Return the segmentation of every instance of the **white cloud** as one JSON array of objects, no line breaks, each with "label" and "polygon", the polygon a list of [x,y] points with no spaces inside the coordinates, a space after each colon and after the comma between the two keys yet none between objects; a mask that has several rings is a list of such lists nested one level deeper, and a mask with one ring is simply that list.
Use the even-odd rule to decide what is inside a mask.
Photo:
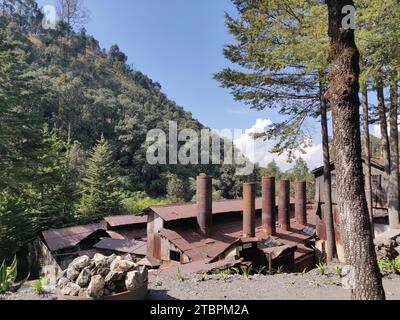
[{"label": "white cloud", "polygon": [[[274,123],[269,119],[257,119],[255,124],[250,128],[246,130],[241,136],[234,140],[236,147],[254,163],[258,163],[262,166],[265,166],[269,163],[275,160],[282,170],[288,170],[294,165],[287,162],[288,157],[287,153],[280,155],[274,154],[270,152],[277,141],[264,141],[261,139],[254,141],[250,135],[263,132]],[[322,164],[322,144],[313,144],[305,150],[305,154],[298,152],[295,155],[299,157],[301,156],[307,163],[310,169],[314,169]],[[252,143],[254,146],[254,153],[251,149]]]}]

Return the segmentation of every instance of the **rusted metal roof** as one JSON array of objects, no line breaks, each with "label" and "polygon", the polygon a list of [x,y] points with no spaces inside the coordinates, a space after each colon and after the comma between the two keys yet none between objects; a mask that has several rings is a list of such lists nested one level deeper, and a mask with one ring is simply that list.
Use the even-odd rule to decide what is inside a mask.
[{"label": "rusted metal roof", "polygon": [[131,254],[145,256],[147,252],[147,243],[142,241],[128,240],[121,240],[109,238],[103,238],[100,242],[94,245],[94,248],[105,250],[109,250],[124,253],[129,253]]},{"label": "rusted metal roof", "polygon": [[[162,229],[159,234],[166,238],[193,261],[200,261],[205,260],[210,262],[233,246],[239,241],[241,241],[242,236],[243,220],[232,217],[229,221],[225,221],[218,224],[214,224],[212,234],[210,238],[203,237],[197,233],[195,229],[191,229],[186,227],[177,227],[173,230],[167,229]],[[281,244],[289,247],[298,246],[295,257],[300,257],[304,254],[312,251],[302,243],[311,237],[302,232],[304,227],[298,224],[292,218],[290,231],[285,231],[279,228],[277,230],[277,236],[272,238],[278,240]],[[259,240],[270,238],[265,234],[261,224],[261,217],[257,217],[256,222],[256,238]]]},{"label": "rusted metal roof", "polygon": [[138,215],[123,215],[121,216],[115,216],[105,217],[104,219],[108,224],[111,227],[120,227],[133,225],[142,224],[146,224],[147,222],[147,215],[142,215],[144,216]]},{"label": "rusted metal roof", "polygon": [[[219,261],[213,263],[209,263],[205,260],[191,262],[187,264],[182,264],[170,265],[166,264],[161,266],[160,270],[157,273],[157,275],[170,276],[174,276],[179,270],[186,274],[202,274],[217,269],[226,269],[242,263],[242,260],[236,260],[232,258],[227,258],[227,259]],[[155,276],[150,273],[149,276]]]},{"label": "rusted metal roof", "polygon": [[[183,219],[195,218],[197,215],[197,203],[188,203],[190,204],[172,205],[151,206],[150,209],[160,216],[163,220],[167,221],[171,221]],[[243,202],[242,198],[237,200],[232,200],[214,201],[212,207],[212,211],[213,215],[217,214],[226,213],[242,212],[244,207],[243,206]],[[262,210],[262,198],[256,198],[256,210]],[[291,197],[290,202],[291,204],[295,204],[295,199]]]},{"label": "rusted metal roof", "polygon": [[50,251],[55,251],[75,246],[79,244],[83,240],[92,234],[100,230],[101,230],[100,224],[88,224],[90,225],[85,225],[67,228],[59,229],[55,229],[49,230],[42,232],[44,238]]},{"label": "rusted metal roof", "polygon": [[111,231],[107,231],[111,238],[123,240],[123,239],[132,240],[145,240],[147,237],[147,229],[146,225],[142,228],[137,228],[126,230]]}]

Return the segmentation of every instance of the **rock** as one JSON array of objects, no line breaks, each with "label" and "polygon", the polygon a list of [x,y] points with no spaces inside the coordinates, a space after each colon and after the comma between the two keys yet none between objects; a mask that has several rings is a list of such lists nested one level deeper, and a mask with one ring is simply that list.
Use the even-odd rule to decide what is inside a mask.
[{"label": "rock", "polygon": [[105,281],[103,277],[99,275],[94,275],[96,276],[92,276],[87,292],[88,296],[94,299],[100,299],[104,294],[105,285]]},{"label": "rock", "polygon": [[90,270],[92,270],[96,267],[96,263],[94,261],[92,262],[91,262],[87,268]]},{"label": "rock", "polygon": [[69,280],[74,282],[78,277],[79,277],[80,273],[75,267],[70,265],[70,266],[67,271],[67,277]]},{"label": "rock", "polygon": [[91,274],[92,276],[96,275],[100,275],[104,278],[107,276],[110,271],[109,265],[108,264],[106,260],[98,264],[95,268],[91,270]]},{"label": "rock", "polygon": [[128,273],[125,280],[126,289],[130,291],[134,291],[140,288],[146,283],[148,282],[148,273],[146,268],[143,268],[139,271],[133,271]]},{"label": "rock", "polygon": [[76,285],[77,284],[81,287],[86,287],[89,285],[91,278],[91,270],[88,268],[84,268],[86,269],[83,269],[78,278],[76,281]]},{"label": "rock", "polygon": [[69,282],[68,285],[67,283],[63,289],[61,289],[61,293],[64,295],[71,296],[78,296],[81,289],[81,287],[75,283]]},{"label": "rock", "polygon": [[123,257],[122,256],[122,260],[133,262],[135,262],[131,254],[128,254]]},{"label": "rock", "polygon": [[113,261],[117,260],[121,260],[121,257],[116,255],[117,254],[112,254],[112,255],[106,258],[106,260],[109,266],[110,266]]},{"label": "rock", "polygon": [[98,264],[104,263],[102,262],[106,261],[107,258],[103,255],[99,253],[96,253],[93,259],[93,261],[97,267]]},{"label": "rock", "polygon": [[117,289],[119,281],[120,283],[125,277],[125,273],[121,272],[110,271],[110,272],[105,279],[106,284],[105,285],[109,290],[114,291]]},{"label": "rock", "polygon": [[69,265],[75,267],[75,269],[79,270],[80,271],[87,267],[90,263],[91,261],[89,257],[87,256],[82,256],[77,258]]},{"label": "rock", "polygon": [[396,254],[400,255],[400,246],[396,247],[394,250],[398,253]]},{"label": "rock", "polygon": [[69,282],[70,284],[70,280],[68,278],[62,277],[64,278],[59,279],[58,283],[58,287],[61,289],[63,289]]},{"label": "rock", "polygon": [[112,262],[110,267],[111,271],[122,272],[127,272],[137,267],[137,265],[133,262],[125,260],[119,260],[117,259]]},{"label": "rock", "polygon": [[87,297],[87,289],[81,288],[81,289],[78,294],[79,297]]},{"label": "rock", "polygon": [[111,291],[107,289],[105,289],[104,292],[104,296],[108,296],[112,295],[112,291]]},{"label": "rock", "polygon": [[397,237],[396,240],[397,246],[400,246],[400,237]]}]

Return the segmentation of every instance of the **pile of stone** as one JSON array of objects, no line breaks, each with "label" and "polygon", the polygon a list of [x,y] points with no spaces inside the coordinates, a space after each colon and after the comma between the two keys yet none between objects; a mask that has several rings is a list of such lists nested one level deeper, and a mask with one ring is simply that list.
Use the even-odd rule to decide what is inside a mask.
[{"label": "pile of stone", "polygon": [[377,253],[378,259],[386,259],[393,260],[397,258],[400,254],[400,237],[398,237],[390,239],[390,238],[379,237],[374,240],[375,248]]},{"label": "pile of stone", "polygon": [[96,254],[92,260],[87,256],[82,256],[75,259],[69,266],[63,278],[59,279],[58,284],[58,288],[63,295],[97,299],[115,294],[122,293],[128,291],[136,291],[148,285],[148,273],[146,267],[140,267],[135,264],[130,254],[123,256],[112,255],[108,257],[101,254]]}]

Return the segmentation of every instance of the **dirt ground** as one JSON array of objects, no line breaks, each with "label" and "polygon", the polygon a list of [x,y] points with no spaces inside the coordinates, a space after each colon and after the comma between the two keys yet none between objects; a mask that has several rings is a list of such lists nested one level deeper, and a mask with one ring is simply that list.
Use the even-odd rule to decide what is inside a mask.
[{"label": "dirt ground", "polygon": [[[246,280],[241,276],[235,275],[222,279],[218,276],[209,276],[205,279],[201,276],[197,276],[186,280],[182,282],[172,278],[159,277],[150,284],[150,294],[149,298],[153,300],[262,300],[350,300],[350,291],[342,288],[340,278],[333,275],[321,276],[316,270],[306,274],[285,274],[270,276],[254,276]],[[390,279],[384,278],[384,284],[388,300],[400,300],[400,277],[396,276]]]},{"label": "dirt ground", "polygon": [[[328,275],[320,275],[317,269],[305,274],[280,274],[272,276],[252,276],[247,279],[239,275],[231,275],[227,276],[219,275],[205,276],[199,275],[187,277],[183,282],[173,277],[167,277],[151,275],[149,286],[149,300],[156,300],[346,300],[350,299],[350,292],[342,288],[340,278],[328,271]],[[48,294],[38,295],[28,282],[17,292],[0,295],[0,300],[56,300],[54,293],[54,287],[47,287]],[[395,276],[383,279],[388,300],[400,300],[400,276]]]}]

